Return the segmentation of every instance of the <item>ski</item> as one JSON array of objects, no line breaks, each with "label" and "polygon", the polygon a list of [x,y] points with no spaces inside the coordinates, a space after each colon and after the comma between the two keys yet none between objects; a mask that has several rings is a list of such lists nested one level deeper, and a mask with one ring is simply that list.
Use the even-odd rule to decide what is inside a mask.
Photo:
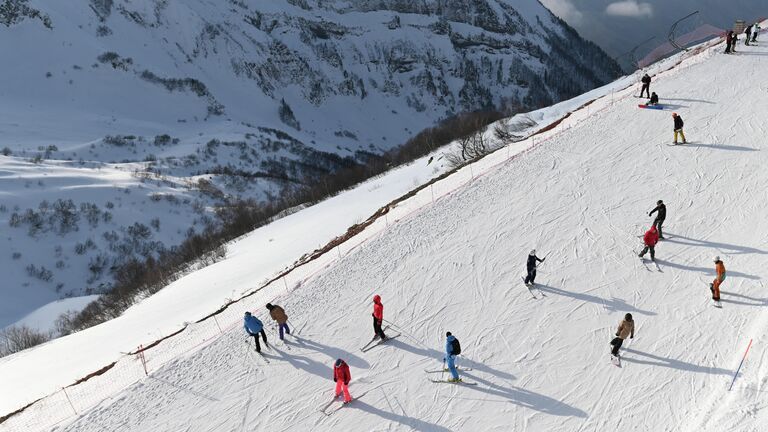
[{"label": "ski", "polygon": [[613,365],[618,367],[621,368],[621,360],[619,356],[615,356],[611,354],[610,356],[611,358],[611,362]]},{"label": "ski", "polygon": [[526,282],[525,284],[525,278],[523,277],[521,277],[528,291],[531,295],[533,299],[538,299],[531,289],[531,285],[530,287]]},{"label": "ski", "polygon": [[369,345],[361,349],[362,352],[367,352],[374,348],[400,336],[402,334],[399,333],[392,335],[383,340],[379,340],[376,344]]},{"label": "ski", "polygon": [[[375,335],[370,341],[363,345],[364,346],[359,349],[364,352],[372,344],[379,339],[379,335]],[[385,332],[391,326],[387,325],[382,330]]]},{"label": "ski", "polygon": [[[445,368],[443,369],[424,369],[425,373],[434,373],[445,372],[449,372],[449,368]],[[474,370],[472,368],[468,368],[460,367],[457,366],[456,369],[459,371],[470,371]]]},{"label": "ski", "polygon": [[714,300],[712,300],[712,305],[713,307],[722,309],[722,305],[720,301]]},{"label": "ski", "polygon": [[461,381],[457,381],[441,380],[429,379],[430,382],[437,383],[443,383],[459,385],[465,385],[469,386],[476,385],[478,384],[476,382],[460,380]]},{"label": "ski", "polygon": [[343,402],[329,410],[330,407],[338,400],[341,395],[336,397],[329,403],[323,407],[320,411],[327,416],[330,416],[337,412],[343,408],[350,404],[354,404],[356,400],[358,400],[364,396],[370,391],[380,387],[380,385],[375,387],[371,388],[360,394],[352,398],[350,402],[346,403]]},{"label": "ski", "polygon": [[259,352],[256,353],[262,358],[262,359],[265,363],[270,364],[270,360],[266,358],[264,354]]}]

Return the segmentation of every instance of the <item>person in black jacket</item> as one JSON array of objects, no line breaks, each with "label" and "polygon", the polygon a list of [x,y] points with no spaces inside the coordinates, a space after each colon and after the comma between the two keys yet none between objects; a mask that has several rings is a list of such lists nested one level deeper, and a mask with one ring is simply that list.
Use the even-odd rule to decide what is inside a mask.
[{"label": "person in black jacket", "polygon": [[644,97],[643,96],[644,91],[650,99],[650,89],[649,91],[651,81],[651,77],[647,74],[645,74],[642,78],[641,80],[642,84],[641,90],[640,97]]},{"label": "person in black jacket", "polygon": [[681,136],[683,145],[687,143],[683,130],[684,124],[683,120],[677,113],[673,113],[674,127],[674,139],[673,144],[678,144],[678,134]]},{"label": "person in black jacket", "polygon": [[536,251],[535,249],[530,252],[527,261],[527,275],[524,281],[525,285],[533,285],[536,275],[536,270],[537,262],[542,262],[546,259],[539,259],[536,255]]},{"label": "person in black jacket", "polygon": [[752,28],[752,24],[745,29],[746,38],[745,41],[745,45],[747,46],[751,45],[749,43],[751,38]]},{"label": "person in black jacket", "polygon": [[650,97],[650,99],[647,104],[648,105],[658,105],[659,101],[658,95],[654,92],[653,92]]},{"label": "person in black jacket", "polygon": [[656,217],[653,222],[653,226],[657,228],[660,240],[664,239],[662,232],[662,226],[666,217],[666,207],[662,200],[658,200],[657,205],[650,213],[649,211],[649,216],[653,216],[653,213],[657,213]]}]

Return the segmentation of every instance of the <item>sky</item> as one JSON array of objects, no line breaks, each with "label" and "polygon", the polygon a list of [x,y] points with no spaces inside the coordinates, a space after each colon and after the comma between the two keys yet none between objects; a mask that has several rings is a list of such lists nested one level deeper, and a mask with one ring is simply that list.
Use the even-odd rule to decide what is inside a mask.
[{"label": "sky", "polygon": [[768,17],[768,2],[764,0],[540,0],[543,4],[573,27],[584,37],[595,42],[615,58],[623,55],[651,37],[656,37],[637,50],[642,55],[666,41],[670,26],[679,19],[695,11],[700,11],[698,16],[690,20],[688,24],[709,24],[722,29],[731,28],[737,18],[752,21],[762,17]]}]

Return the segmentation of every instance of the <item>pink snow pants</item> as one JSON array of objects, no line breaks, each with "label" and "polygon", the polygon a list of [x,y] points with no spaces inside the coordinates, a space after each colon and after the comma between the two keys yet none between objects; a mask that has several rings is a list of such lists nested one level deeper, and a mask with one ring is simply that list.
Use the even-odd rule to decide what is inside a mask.
[{"label": "pink snow pants", "polygon": [[349,402],[351,401],[351,397],[348,389],[348,385],[344,384],[343,381],[340,380],[336,382],[336,387],[335,394],[337,397],[341,394],[342,390],[344,394],[344,400],[345,402]]}]

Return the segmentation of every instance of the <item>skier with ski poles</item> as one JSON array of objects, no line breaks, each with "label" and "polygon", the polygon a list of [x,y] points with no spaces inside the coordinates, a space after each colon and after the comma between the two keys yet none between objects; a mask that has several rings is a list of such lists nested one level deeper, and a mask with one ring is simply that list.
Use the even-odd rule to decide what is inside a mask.
[{"label": "skier with ski poles", "polygon": [[752,35],[752,33],[751,35],[753,27],[754,26],[750,25],[746,27],[745,32],[744,32],[746,36],[745,41],[745,45],[747,46],[751,45],[749,43],[751,39]]},{"label": "skier with ski poles", "polygon": [[382,328],[383,316],[383,312],[384,308],[380,295],[374,295],[373,300],[374,305],[372,314],[373,320],[373,326],[375,334],[374,339],[377,337],[383,341],[387,339],[387,338]]},{"label": "skier with ski poles", "polygon": [[350,403],[352,399],[349,392],[348,386],[351,379],[351,375],[349,367],[346,362],[339,358],[335,362],[333,379],[336,384],[335,389],[335,397],[339,397],[343,391],[344,400],[344,404]]},{"label": "skier with ski poles", "polygon": [[720,287],[721,283],[725,280],[726,276],[726,270],[722,261],[719,256],[715,256],[714,261],[717,275],[713,282],[710,285],[710,290],[712,294],[712,300],[718,303],[720,302]]},{"label": "skier with ski poles", "polygon": [[732,47],[734,43],[733,38],[733,31],[728,31],[727,35],[726,36],[726,45],[725,54],[730,54],[732,50]]},{"label": "skier with ski poles", "polygon": [[633,318],[631,313],[627,313],[624,318],[620,323],[615,335],[616,337],[610,341],[610,345],[612,346],[611,355],[618,359],[619,357],[619,350],[622,345],[624,340],[628,337],[633,340],[634,336],[634,323]]},{"label": "skier with ski poles", "polygon": [[267,302],[266,307],[269,311],[270,317],[278,324],[279,328],[279,338],[282,342],[284,339],[284,333],[291,334],[290,329],[287,324],[288,318],[283,308],[277,305],[273,305]]},{"label": "skier with ski poles", "polygon": [[683,133],[684,122],[681,116],[680,117],[677,113],[673,113],[672,115],[674,123],[674,139],[673,144],[678,144],[678,134],[681,136],[683,145],[687,143],[684,132]]},{"label": "skier with ski poles", "polygon": [[646,253],[650,251],[651,260],[655,262],[655,245],[657,244],[659,237],[658,232],[655,226],[652,226],[644,235],[643,239],[645,247],[642,250],[638,255],[642,259]]},{"label": "skier with ski poles", "polygon": [[444,360],[447,364],[448,368],[451,372],[452,378],[447,381],[452,382],[460,382],[461,380],[459,377],[458,371],[455,364],[456,356],[461,353],[461,349],[459,341],[453,336],[451,332],[446,332],[446,356]]},{"label": "skier with ski poles", "polygon": [[545,258],[540,259],[536,255],[536,249],[531,250],[527,259],[527,275],[524,281],[525,284],[530,286],[534,285],[535,280],[536,276],[537,263],[544,262]]},{"label": "skier with ski poles", "polygon": [[263,328],[263,323],[257,318],[251,314],[251,312],[246,311],[244,317],[244,328],[247,333],[254,338],[257,353],[261,353],[261,348],[258,337],[259,333],[260,333],[263,339],[265,346],[269,347],[266,334]]},{"label": "skier with ski poles", "polygon": [[643,96],[644,91],[648,97],[650,98],[650,89],[649,91],[651,81],[651,77],[646,73],[641,79],[642,85],[640,95],[640,97],[644,97]]},{"label": "skier with ski poles", "polygon": [[657,228],[660,241],[665,239],[662,232],[662,226],[665,220],[666,216],[666,207],[662,200],[657,200],[657,206],[653,210],[649,212],[649,217],[654,215],[652,214],[657,212],[656,217],[653,222],[653,226]]},{"label": "skier with ski poles", "polygon": [[757,42],[757,38],[758,34],[761,30],[760,24],[757,22],[753,25],[752,42]]}]

